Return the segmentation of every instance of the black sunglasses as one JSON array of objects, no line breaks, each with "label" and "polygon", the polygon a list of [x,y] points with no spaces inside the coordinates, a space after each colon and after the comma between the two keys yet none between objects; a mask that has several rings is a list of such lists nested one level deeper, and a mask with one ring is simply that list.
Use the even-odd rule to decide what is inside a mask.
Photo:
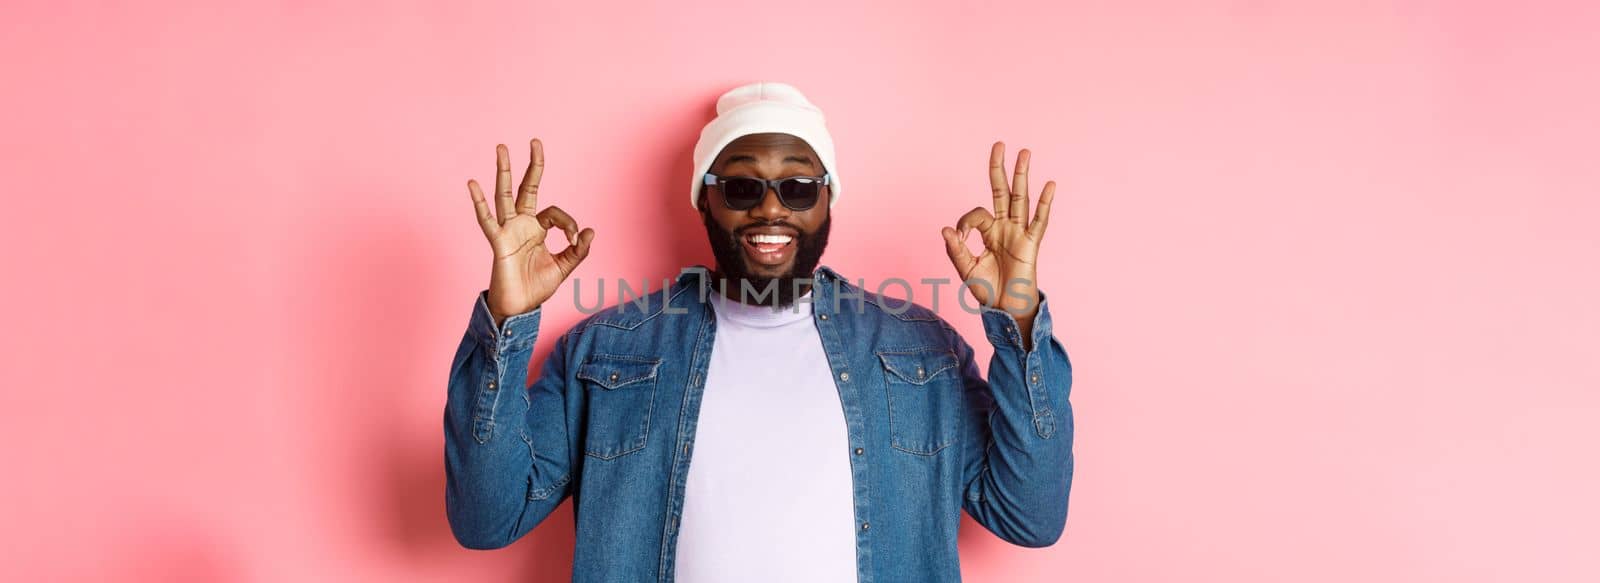
[{"label": "black sunglasses", "polygon": [[740,176],[718,176],[708,172],[704,177],[704,184],[708,186],[715,185],[721,193],[726,206],[732,210],[747,210],[755,207],[763,200],[769,188],[776,190],[780,201],[786,208],[797,211],[807,210],[816,205],[820,198],[823,186],[829,185],[829,177],[826,173],[819,177],[798,176],[774,180]]}]

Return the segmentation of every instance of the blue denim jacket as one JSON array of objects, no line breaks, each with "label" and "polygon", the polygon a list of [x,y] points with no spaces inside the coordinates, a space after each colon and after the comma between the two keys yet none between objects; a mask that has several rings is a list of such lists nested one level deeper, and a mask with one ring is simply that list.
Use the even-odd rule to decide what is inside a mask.
[{"label": "blue denim jacket", "polygon": [[[456,540],[470,549],[506,547],[540,523],[568,496],[573,498],[576,530],[572,581],[674,581],[675,546],[716,320],[703,294],[715,293],[703,268],[685,270],[669,288],[648,295],[648,306],[625,302],[589,316],[559,338],[530,389],[524,390],[542,309],[507,318],[497,330],[481,292],[451,368],[444,418],[447,515]],[[1026,352],[1013,316],[998,309],[983,307],[981,321],[994,350],[986,378],[978,372],[971,347],[938,315],[919,305],[866,292],[826,266],[814,273],[813,314],[837,387],[847,428],[853,486],[858,579],[861,583],[960,581],[957,535],[962,509],[998,537],[1020,546],[1041,547],[1056,543],[1064,528],[1074,461],[1070,363],[1054,335],[1044,293],[1032,327],[1032,350]],[[751,415],[782,415],[777,411],[750,411]]]}]

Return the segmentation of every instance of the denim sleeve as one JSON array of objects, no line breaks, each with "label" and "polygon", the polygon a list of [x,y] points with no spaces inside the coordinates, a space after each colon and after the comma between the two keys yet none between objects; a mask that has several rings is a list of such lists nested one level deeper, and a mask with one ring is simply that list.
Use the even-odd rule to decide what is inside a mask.
[{"label": "denim sleeve", "polygon": [[967,432],[963,440],[963,507],[974,519],[1003,540],[1025,547],[1045,547],[1054,544],[1064,531],[1074,462],[1072,450],[1074,427],[1070,402],[1071,368],[1064,348],[1053,336],[1047,297],[1040,291],[1041,302],[1033,321],[1031,350],[1025,350],[1014,316],[1002,310],[984,307],[981,316],[986,336],[995,348],[986,379],[978,373],[971,346],[952,331],[968,400]]},{"label": "denim sleeve", "polygon": [[573,490],[570,473],[575,464],[568,439],[565,394],[566,338],[559,338],[532,389],[526,389],[529,362],[537,336],[542,308],[508,318],[497,329],[486,304],[486,293],[479,293],[466,331],[451,365],[444,419],[447,518],[458,543],[471,549],[496,549],[512,544],[546,518]]}]

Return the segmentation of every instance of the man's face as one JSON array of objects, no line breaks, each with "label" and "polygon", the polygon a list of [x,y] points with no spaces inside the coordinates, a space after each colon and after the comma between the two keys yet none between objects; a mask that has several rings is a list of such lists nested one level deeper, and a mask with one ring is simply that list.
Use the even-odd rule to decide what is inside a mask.
[{"label": "man's face", "polygon": [[[777,281],[776,305],[786,306],[794,300],[793,278],[811,278],[825,248],[831,219],[828,206],[831,194],[825,186],[818,202],[809,209],[797,211],[784,207],[774,189],[768,188],[761,203],[747,210],[735,210],[728,208],[717,185],[702,188],[701,210],[720,276],[726,280],[736,300],[741,281],[749,281],[755,290],[764,290],[770,281]],[[801,139],[787,134],[754,134],[739,138],[723,149],[711,166],[710,172],[719,176],[740,176],[775,179],[797,176],[820,176],[826,172],[812,148]],[[763,304],[774,303],[770,296]]]}]

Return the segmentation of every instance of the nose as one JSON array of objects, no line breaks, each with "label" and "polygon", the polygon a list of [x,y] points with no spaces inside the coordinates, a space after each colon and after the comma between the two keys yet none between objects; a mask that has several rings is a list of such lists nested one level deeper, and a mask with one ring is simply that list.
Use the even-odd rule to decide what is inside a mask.
[{"label": "nose", "polygon": [[775,220],[789,216],[792,212],[782,204],[775,187],[769,187],[760,203],[748,211],[752,218],[771,220]]}]

